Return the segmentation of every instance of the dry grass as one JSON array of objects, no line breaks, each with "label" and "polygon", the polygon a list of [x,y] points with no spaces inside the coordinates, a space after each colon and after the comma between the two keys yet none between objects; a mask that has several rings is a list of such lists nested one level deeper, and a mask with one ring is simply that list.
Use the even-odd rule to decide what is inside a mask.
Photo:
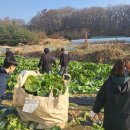
[{"label": "dry grass", "polygon": [[102,50],[107,49],[111,49],[115,48],[118,49],[116,48],[121,49],[123,49],[123,46],[127,46],[127,44],[91,44],[87,43],[89,44],[84,44],[76,48],[82,49],[80,50],[84,50],[88,52],[93,52]]},{"label": "dry grass", "polygon": [[114,59],[123,58],[124,56],[123,51],[118,49],[103,49],[105,50],[96,51],[90,54],[91,61],[103,63],[107,63],[108,61],[112,61]]},{"label": "dry grass", "polygon": [[62,130],[92,130],[92,128],[88,126],[77,126],[75,127],[67,127]]},{"label": "dry grass", "polygon": [[57,47],[66,46],[64,45],[69,44],[69,40],[64,39],[60,38],[62,39],[59,39],[45,38],[46,39],[42,39],[39,44],[41,45],[45,45],[49,46],[49,45]]},{"label": "dry grass", "polygon": [[34,55],[32,56],[36,55],[40,55],[38,54],[44,51],[42,50],[47,47],[51,49],[51,50],[55,50],[55,49],[63,47],[67,45],[68,43],[69,45],[69,41],[65,39],[57,39],[46,38],[42,39],[39,43],[40,44],[34,45],[26,45],[13,47],[7,46],[0,46],[0,47],[7,48],[11,48],[14,53],[14,54],[18,55],[22,55],[24,56],[31,55],[29,56]]},{"label": "dry grass", "polygon": [[[120,58],[127,57],[128,55],[128,51],[129,53],[130,46],[126,45],[116,44],[117,45],[113,44],[105,44],[107,45],[101,44],[83,44],[85,45],[76,48],[76,49],[69,52],[70,55],[72,60],[83,61],[90,61],[95,62],[108,63],[108,61],[111,61],[115,59]],[[22,48],[26,50],[27,51],[22,51],[23,54],[22,55],[30,57],[38,57],[42,55],[40,54],[44,51],[41,49],[41,45],[38,49],[38,45],[32,45],[33,49],[29,49],[31,50],[29,51],[28,52],[28,48]],[[60,48],[64,46],[57,47],[59,46],[56,47],[57,49],[51,51],[51,54],[56,57],[60,57],[59,56],[61,52],[60,53]],[[54,49],[52,45],[50,48]],[[31,46],[29,47],[31,48]],[[85,47],[86,46],[88,47]]]},{"label": "dry grass", "polygon": [[[130,53],[129,55],[130,45],[128,44],[109,43],[101,44],[100,43],[96,44],[85,43],[80,46],[74,46],[73,44],[73,48],[75,48],[75,50],[70,51],[71,58],[72,60],[85,61],[102,62],[108,63],[106,62],[109,61],[119,58],[125,58],[130,59]],[[45,38],[41,40],[39,44],[35,45],[28,45],[13,47],[11,47],[13,51],[15,54],[30,57],[39,57],[43,53],[43,49],[47,47],[50,48],[52,55],[56,56],[54,57],[59,57],[60,53],[60,48],[70,45],[68,40],[64,39],[59,39]],[[6,48],[8,47],[7,45]]]},{"label": "dry grass", "polygon": [[99,62],[108,63],[108,61],[112,61],[119,58],[125,58],[130,59],[129,51],[130,49],[130,45],[128,44],[84,44],[76,48],[79,50],[81,51],[79,52],[83,52],[84,50],[84,53],[80,54],[82,53],[78,53],[74,56],[72,56],[76,58],[74,59],[78,59],[88,61]]},{"label": "dry grass", "polygon": [[8,106],[12,106],[13,105],[13,101],[11,100],[3,100],[1,105]]}]

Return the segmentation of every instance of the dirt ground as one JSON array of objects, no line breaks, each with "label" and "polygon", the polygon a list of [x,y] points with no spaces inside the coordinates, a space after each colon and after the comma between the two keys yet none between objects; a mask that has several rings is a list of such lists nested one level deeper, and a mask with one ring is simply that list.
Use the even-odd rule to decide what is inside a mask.
[{"label": "dirt ground", "polygon": [[[65,47],[67,48],[71,56],[72,61],[73,60],[82,61],[87,61],[105,63],[109,63],[114,61],[117,59],[122,58],[126,58],[130,60],[130,53],[129,55],[130,49],[130,44],[116,43],[103,43],[105,44],[97,43],[94,44],[86,43],[79,45],[80,46],[70,44],[70,41],[65,39],[60,39],[44,38],[38,43],[40,44],[32,45],[19,45],[14,47],[6,46],[0,46],[0,48],[11,48],[15,55],[21,55],[27,57],[39,57],[43,53],[43,49],[47,47],[49,48],[52,53],[55,57],[59,57],[60,49],[60,48]],[[72,51],[71,49],[72,47]]]},{"label": "dirt ground", "polygon": [[11,48],[11,50],[15,53],[13,54],[20,55],[27,55],[25,54],[36,52],[36,53],[41,52],[43,52],[43,49],[47,47],[51,49],[49,50],[55,50],[56,48],[60,48],[64,47],[69,44],[69,41],[65,39],[59,39],[45,38],[46,39],[42,39],[38,44],[34,45],[29,45],[19,44],[19,45],[14,47],[8,46],[0,46],[0,48]]},{"label": "dirt ground", "polygon": [[[92,107],[93,106],[79,106],[75,104],[71,104],[69,105],[68,118],[68,122],[66,126],[63,130],[92,130],[92,123],[89,117],[88,116]],[[2,105],[5,106],[12,106],[13,103],[12,100],[3,100]],[[98,121],[99,119],[98,117],[96,120],[95,118],[95,123],[97,119]],[[102,117],[101,121],[103,119]],[[86,117],[85,115],[86,112]]]}]

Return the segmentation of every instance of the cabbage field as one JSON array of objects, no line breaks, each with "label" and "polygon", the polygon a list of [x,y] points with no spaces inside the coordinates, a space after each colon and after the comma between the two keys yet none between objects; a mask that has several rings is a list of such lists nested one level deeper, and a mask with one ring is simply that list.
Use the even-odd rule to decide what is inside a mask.
[{"label": "cabbage field", "polygon": [[[71,61],[69,64],[69,73],[71,76],[71,81],[68,86],[69,88],[69,92],[71,95],[80,94],[95,94],[99,90],[103,83],[109,75],[110,70],[112,66],[107,64],[99,64],[88,62],[83,62]],[[50,90],[54,89],[54,93],[56,97],[59,93],[60,92],[64,93],[65,89],[62,84],[61,81],[62,78],[59,75],[58,60],[57,62],[57,67],[53,69],[52,74],[50,75],[44,74],[43,77],[36,77],[38,78],[32,77],[28,77],[27,82],[26,80],[25,87],[26,91],[34,93],[37,92],[37,95],[42,96],[48,96],[50,91]],[[9,111],[15,110],[15,107],[12,106],[8,108],[0,108],[0,130],[34,130],[35,128],[35,123],[31,123],[29,126],[25,123],[21,121],[17,114],[8,114],[8,110]],[[19,65],[16,69],[14,73],[10,75],[10,77],[8,80],[8,86],[9,91],[12,91],[17,82],[17,78],[19,73],[24,70],[37,70],[37,66],[39,61],[39,59],[35,58],[25,58],[20,56],[16,56],[16,59]],[[91,128],[93,130],[102,130],[102,128],[98,126]],[[3,63],[4,57],[0,57],[0,65],[4,64]],[[51,129],[54,130],[60,130],[57,126]],[[56,83],[57,87],[55,88],[50,87],[55,85]],[[42,85],[47,86],[45,89],[41,87]],[[33,87],[31,87],[32,85],[33,83]],[[38,86],[40,87],[35,87]]]},{"label": "cabbage field", "polygon": [[[70,83],[69,86],[69,90],[71,94],[89,94],[96,93],[99,89],[100,87],[109,75],[110,69],[111,69],[111,65],[105,64],[99,64],[88,62],[83,62],[71,61],[69,64],[69,74],[70,74],[72,78]],[[10,89],[13,89],[17,82],[17,78],[19,73],[24,70],[37,70],[37,66],[39,61],[39,59],[33,58],[29,58],[29,59],[22,57],[17,56],[16,58],[19,65],[16,69],[12,75],[11,73],[8,83],[8,85]],[[52,75],[58,77],[59,73],[59,71],[58,67],[54,68],[53,69]],[[0,65],[2,65],[4,59],[2,56],[0,60]],[[57,67],[58,65],[58,60],[57,62]],[[55,82],[55,81],[56,80],[52,81]],[[49,79],[49,76],[48,77]],[[47,81],[47,78],[46,79]]]}]

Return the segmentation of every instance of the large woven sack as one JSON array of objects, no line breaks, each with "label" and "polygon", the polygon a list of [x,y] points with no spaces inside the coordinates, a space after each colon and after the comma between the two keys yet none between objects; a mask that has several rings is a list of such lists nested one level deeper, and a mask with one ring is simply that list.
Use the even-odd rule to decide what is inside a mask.
[{"label": "large woven sack", "polygon": [[50,97],[46,97],[34,96],[25,92],[26,91],[22,88],[28,76],[33,75],[33,76],[37,76],[37,73],[33,71],[23,71],[19,76],[18,84],[14,90],[13,102],[17,109],[18,113],[22,120],[27,121],[34,121],[39,123],[38,128],[38,129],[49,128],[53,127],[54,126],[59,126],[62,128],[64,128],[67,122],[68,118],[68,112],[69,100],[68,87],[64,95],[59,95],[59,97],[53,97],[52,91],[49,96]]}]

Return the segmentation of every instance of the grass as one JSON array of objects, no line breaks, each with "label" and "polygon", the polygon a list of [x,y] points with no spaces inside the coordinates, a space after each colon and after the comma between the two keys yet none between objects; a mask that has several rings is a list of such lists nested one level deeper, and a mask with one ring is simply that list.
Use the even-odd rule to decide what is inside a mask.
[{"label": "grass", "polygon": [[77,126],[75,127],[67,127],[62,130],[92,130],[92,128],[88,126]]},{"label": "grass", "polygon": [[[125,58],[130,59],[130,55],[129,52],[130,48],[130,44],[116,43],[113,42],[109,43],[86,43],[79,45],[81,46],[76,46],[69,44],[69,41],[65,39],[61,39],[43,38],[45,39],[40,39],[42,40],[38,43],[40,44],[32,45],[27,45],[21,46],[11,47],[13,52],[17,55],[21,55],[27,57],[40,57],[43,52],[44,47],[45,49],[47,46],[55,57],[59,57],[60,52],[60,48],[65,47],[72,47],[73,49],[69,51],[71,56],[72,61],[73,60],[82,61],[88,61],[97,62],[108,63],[115,60],[119,58]],[[9,46],[5,46],[5,48],[7,47]]]},{"label": "grass", "polygon": [[71,52],[73,56],[73,58],[80,60],[87,61],[97,62],[108,63],[112,61],[112,62],[120,58],[125,58],[130,59],[130,55],[129,52],[130,48],[130,44],[116,43],[103,43],[105,44],[99,43],[91,44],[87,43],[86,45],[86,43],[76,47],[77,49]]},{"label": "grass", "polygon": [[26,56],[27,54],[34,53],[43,52],[43,49],[47,47],[51,49],[49,50],[55,50],[57,48],[61,48],[69,44],[69,41],[65,39],[57,39],[47,38],[43,38],[45,39],[41,39],[41,40],[38,44],[32,45],[17,46],[13,47],[7,46],[0,46],[0,47],[5,48],[11,48],[14,53],[14,54],[19,55]]}]

